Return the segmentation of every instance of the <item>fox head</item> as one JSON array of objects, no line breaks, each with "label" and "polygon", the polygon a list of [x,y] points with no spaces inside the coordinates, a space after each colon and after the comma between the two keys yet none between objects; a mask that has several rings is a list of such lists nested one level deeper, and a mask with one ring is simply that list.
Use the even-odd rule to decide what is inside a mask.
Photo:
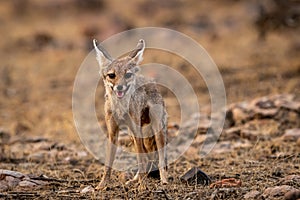
[{"label": "fox head", "polygon": [[105,88],[107,93],[118,98],[122,98],[132,91],[133,87],[134,87],[136,78],[136,74],[139,70],[139,64],[143,58],[143,54],[145,47],[145,41],[141,39],[138,43],[136,47],[129,55],[122,58],[114,59],[101,47],[98,49],[95,38],[93,42],[96,53],[96,58],[99,64],[100,68],[100,74],[104,82]]}]

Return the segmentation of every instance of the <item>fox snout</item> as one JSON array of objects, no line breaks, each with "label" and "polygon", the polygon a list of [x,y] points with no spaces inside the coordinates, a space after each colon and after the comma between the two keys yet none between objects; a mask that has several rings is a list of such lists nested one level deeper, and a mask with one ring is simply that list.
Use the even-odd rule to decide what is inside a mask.
[{"label": "fox snout", "polygon": [[122,91],[124,87],[122,86],[124,85],[117,85],[116,88],[116,90],[121,91]]},{"label": "fox snout", "polygon": [[128,86],[124,85],[115,85],[113,88],[114,92],[115,92],[117,97],[120,98],[122,98],[125,94],[128,89]]}]

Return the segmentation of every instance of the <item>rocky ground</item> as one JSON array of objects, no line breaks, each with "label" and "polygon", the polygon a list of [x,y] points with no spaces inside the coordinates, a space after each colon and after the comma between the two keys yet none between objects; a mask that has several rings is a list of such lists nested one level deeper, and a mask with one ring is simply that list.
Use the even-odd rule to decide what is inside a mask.
[{"label": "rocky ground", "polygon": [[[56,1],[15,0],[11,1],[0,1],[0,30],[2,38],[0,44],[0,199],[136,199],[140,198],[157,199],[300,199],[300,75],[299,4],[296,0],[283,1],[267,0],[259,2],[239,1],[215,1],[211,2],[193,1],[132,1],[124,3],[119,1],[71,0]],[[184,133],[196,132],[192,145],[181,157],[169,166],[169,185],[160,186],[158,178],[149,177],[146,189],[142,190],[138,187],[126,187],[123,182],[132,174],[114,171],[112,178],[112,184],[103,191],[94,191],[104,170],[103,164],[93,158],[81,143],[74,127],[72,112],[72,89],[77,70],[90,49],[91,40],[96,37],[100,42],[115,33],[132,28],[146,26],[158,26],[171,28],[189,35],[203,46],[215,61],[223,78],[227,95],[227,102],[226,115],[225,126],[213,149],[207,156],[201,157],[199,152],[204,141],[215,141],[210,125],[215,116],[210,116],[209,110],[210,98],[204,81],[191,69],[189,64],[176,58],[170,58],[161,52],[146,50],[144,62],[159,61],[173,67],[190,80],[198,94],[201,113],[197,113],[181,125]],[[170,124],[169,137],[184,137],[191,134],[178,135],[175,125],[179,124],[178,104],[170,92],[163,92],[167,106]],[[96,105],[100,124],[103,124],[103,88],[99,83]],[[130,142],[126,135],[122,138],[122,144],[130,147]],[[199,171],[189,171],[190,179],[183,175],[195,166]],[[179,144],[178,149],[184,146]]]}]

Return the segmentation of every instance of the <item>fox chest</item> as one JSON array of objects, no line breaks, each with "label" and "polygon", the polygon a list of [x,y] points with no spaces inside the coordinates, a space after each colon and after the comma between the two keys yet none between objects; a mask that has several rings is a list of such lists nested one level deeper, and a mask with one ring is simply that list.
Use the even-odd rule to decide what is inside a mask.
[{"label": "fox chest", "polygon": [[131,103],[133,104],[113,104],[111,108],[114,118],[119,125],[128,125],[128,123],[130,123],[134,122],[135,124],[139,124],[142,126],[145,124],[150,124],[149,109],[148,107],[142,107],[141,105],[135,104]]}]

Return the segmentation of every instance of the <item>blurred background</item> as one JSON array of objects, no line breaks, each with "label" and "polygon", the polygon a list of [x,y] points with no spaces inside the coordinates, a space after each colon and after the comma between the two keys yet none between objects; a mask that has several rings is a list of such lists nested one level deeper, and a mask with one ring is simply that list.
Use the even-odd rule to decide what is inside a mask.
[{"label": "blurred background", "polygon": [[[87,0],[0,0],[0,127],[9,130],[12,134],[21,136],[27,134],[35,136],[41,135],[65,142],[79,142],[73,122],[72,109],[72,94],[73,84],[77,71],[86,55],[90,52],[93,38],[102,41],[114,34],[133,28],[153,26],[169,28],[186,34],[195,40],[205,48],[217,65],[222,75],[226,89],[228,104],[271,94],[293,93],[300,98],[300,29],[300,8],[298,0],[226,0],[205,1],[193,0],[164,0],[160,1],[152,0],[113,1]],[[195,77],[193,69],[186,62],[170,59],[163,52],[151,52],[146,49],[145,62],[164,60],[164,64],[171,65],[186,76],[197,90],[202,92],[200,101],[201,105],[209,104],[209,97],[204,83],[199,77]],[[171,116],[176,116],[176,110],[171,107],[177,102],[172,95],[166,94],[167,104],[172,112]],[[101,107],[103,96],[102,84],[100,82],[98,96],[100,100],[97,104]],[[101,113],[99,117],[100,123],[102,118]]]}]

